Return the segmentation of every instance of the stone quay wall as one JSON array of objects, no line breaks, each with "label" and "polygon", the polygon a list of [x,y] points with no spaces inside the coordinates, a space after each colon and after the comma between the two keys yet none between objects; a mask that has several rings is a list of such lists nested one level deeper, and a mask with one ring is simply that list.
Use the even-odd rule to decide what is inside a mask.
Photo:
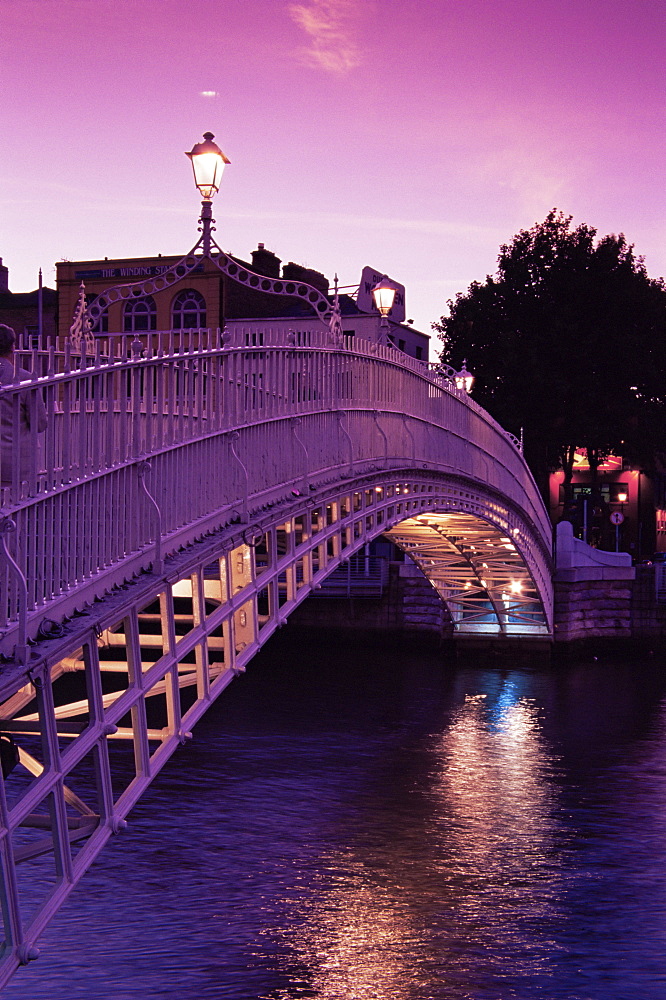
[{"label": "stone quay wall", "polygon": [[631,606],[631,619],[632,637],[643,640],[648,643],[656,643],[660,645],[666,645],[666,601],[658,599],[657,594],[656,567],[652,565],[641,565],[636,567],[636,577],[633,584]]},{"label": "stone quay wall", "polygon": [[389,568],[388,583],[381,597],[376,598],[352,597],[313,597],[302,604],[289,619],[304,627],[342,627],[372,631],[381,630],[420,633],[443,639],[451,638],[453,631],[453,626],[447,611],[436,592],[417,566],[411,561],[403,563],[390,563]]},{"label": "stone quay wall", "polygon": [[572,526],[565,521],[557,525],[555,536],[554,617],[555,646],[607,640],[614,642],[629,640],[638,644],[662,647],[666,645],[666,605],[662,570],[654,565],[632,566],[630,554],[605,552],[593,549],[574,537]]},{"label": "stone quay wall", "polygon": [[654,566],[647,565],[633,567],[634,579],[615,579],[608,577],[601,579],[555,580],[555,645],[574,644],[591,640],[632,640],[640,644],[658,647],[666,647],[666,602],[658,600]]},{"label": "stone quay wall", "polygon": [[554,636],[555,642],[566,642],[594,638],[629,638],[632,634],[632,581],[625,579],[580,579],[573,581],[555,581]]},{"label": "stone quay wall", "polygon": [[556,644],[595,639],[630,639],[632,632],[631,606],[635,569],[631,564],[631,556],[626,553],[612,553],[594,549],[574,536],[570,522],[562,522],[556,527],[555,538],[554,606],[554,637]]}]

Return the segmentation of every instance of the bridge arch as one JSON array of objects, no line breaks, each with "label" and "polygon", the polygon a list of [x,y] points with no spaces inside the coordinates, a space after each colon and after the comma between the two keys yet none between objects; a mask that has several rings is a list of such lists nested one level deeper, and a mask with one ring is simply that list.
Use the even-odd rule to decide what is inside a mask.
[{"label": "bridge arch", "polygon": [[[479,634],[525,636],[549,636],[552,631],[552,600],[550,552],[533,525],[521,510],[503,500],[481,484],[457,477],[422,471],[415,478],[413,470],[404,469],[404,478],[379,474],[365,478],[360,496],[364,497],[359,517],[354,520],[355,541],[339,561],[345,561],[367,542],[385,536],[414,561],[448,609],[456,633],[460,636]],[[336,560],[329,562],[329,574],[339,565]]]},{"label": "bridge arch", "polygon": [[[5,626],[0,651],[10,654],[16,639],[16,611],[24,604],[28,637],[35,637],[45,614],[56,622],[88,605],[139,572],[158,568],[167,556],[234,523],[263,522],[275,510],[301,498],[324,497],[342,488],[358,494],[374,476],[378,486],[409,480],[414,483],[411,511],[444,513],[475,516],[501,533],[483,543],[488,556],[509,535],[525,565],[549,632],[552,622],[550,568],[551,526],[517,442],[461,390],[395,350],[360,341],[351,351],[312,331],[288,337],[262,328],[221,337],[208,331],[188,333],[188,345],[176,341],[173,334],[121,341],[109,357],[81,358],[78,366],[67,353],[60,372],[49,355],[50,375],[35,380],[34,387],[6,387],[3,393],[43,392],[52,417],[46,434],[45,463],[28,484],[16,483],[5,490],[5,508],[16,530],[12,537],[24,580],[0,593],[0,618]],[[434,574],[433,558],[414,537],[393,534],[429,574]],[[497,626],[515,625],[499,607],[507,605],[498,579],[482,599],[495,610]],[[458,619],[461,632],[473,624],[468,595],[463,595],[467,611]],[[452,604],[452,567],[440,594]],[[442,537],[457,537],[440,516],[436,532]],[[465,547],[467,569],[472,570],[476,557]],[[58,546],[47,531],[58,524]]]},{"label": "bridge arch", "polygon": [[[7,398],[42,393],[49,415],[42,466],[2,487],[1,543],[5,557],[0,585],[0,720],[20,748],[22,771],[0,784],[0,850],[6,860],[5,954],[0,957],[0,983],[30,954],[36,937],[160,770],[211,704],[301,603],[342,563],[380,534],[389,537],[417,563],[446,603],[458,634],[550,635],[552,631],[551,532],[547,514],[518,444],[471,399],[417,362],[391,349],[360,342],[350,350],[332,343],[327,334],[301,333],[280,339],[269,329],[235,337],[193,330],[177,343],[173,334],[124,338],[112,349],[97,342],[95,357],[48,354],[41,377],[0,389]],[[16,864],[29,865],[46,850],[54,853],[59,877],[33,920],[23,920]],[[118,749],[131,744],[133,767]]]},{"label": "bridge arch", "polygon": [[[446,604],[458,635],[548,635],[552,626],[547,553],[525,511],[503,500],[482,484],[434,471],[406,469],[370,472],[351,481],[334,481],[305,493],[295,486],[281,502],[268,502],[252,519],[228,524],[167,557],[160,568],[128,582],[78,616],[74,629],[34,644],[40,654],[19,694],[14,689],[10,711],[33,728],[41,715],[33,677],[41,669],[51,685],[58,725],[83,718],[102,720],[116,737],[134,741],[137,762],[147,755],[150,739],[162,744],[181,739],[210,703],[249,662],[275,631],[286,624],[292,612],[318,588],[332,572],[378,536],[386,536],[411,557]],[[147,732],[144,705],[152,700],[162,705],[165,727]],[[74,674],[87,678],[71,701]],[[0,690],[0,718],[7,717],[7,706]],[[17,686],[9,676],[3,680],[5,693]],[[105,676],[103,695],[98,677]]]},{"label": "bridge arch", "polygon": [[[304,493],[297,485],[279,502],[268,502],[248,520],[241,520],[207,535],[166,559],[161,571],[120,587],[114,602],[104,601],[91,609],[96,648],[81,649],[61,661],[51,654],[51,677],[56,681],[63,672],[84,671],[86,661],[97,662],[105,677],[108,704],[129,697],[133,675],[147,676],[140,698],[163,700],[167,733],[177,734],[196,720],[194,711],[241,673],[275,630],[285,625],[293,611],[325,582],[329,575],[375,538],[386,536],[413,559],[447,606],[457,635],[549,636],[552,616],[548,553],[522,509],[503,501],[484,485],[434,471],[405,469],[372,472],[348,482],[335,481]],[[82,713],[80,698],[74,707],[59,704],[59,719]],[[127,712],[111,712],[107,720],[116,725]],[[167,697],[169,671],[177,688]],[[113,696],[113,674],[119,687]],[[125,737],[135,738],[124,726]]]}]

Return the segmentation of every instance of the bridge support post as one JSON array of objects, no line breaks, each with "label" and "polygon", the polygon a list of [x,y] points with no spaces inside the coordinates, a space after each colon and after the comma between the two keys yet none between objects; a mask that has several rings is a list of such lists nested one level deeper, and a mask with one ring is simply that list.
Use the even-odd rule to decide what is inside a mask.
[{"label": "bridge support post", "polygon": [[347,429],[343,424],[343,419],[347,417],[345,411],[337,411],[336,415],[341,433],[346,437],[349,447],[349,461],[348,472],[351,477],[353,474],[353,441]]},{"label": "bridge support post", "polygon": [[230,449],[233,456],[240,467],[243,479],[243,484],[240,515],[240,519],[241,523],[248,523],[248,498],[249,480],[248,471],[246,466],[241,459],[236,449],[236,442],[240,439],[240,435],[238,431],[234,431],[229,435]]},{"label": "bridge support post", "polygon": [[163,570],[163,562],[161,549],[162,531],[162,512],[157,502],[148,489],[145,481],[146,475],[152,468],[150,461],[143,461],[138,463],[137,468],[140,486],[148,500],[153,510],[154,514],[155,550],[155,557],[152,568],[153,573],[157,574],[161,574]]},{"label": "bridge support post", "polygon": [[294,417],[290,422],[294,439],[300,446],[303,452],[305,459],[304,467],[302,477],[302,483],[301,487],[305,494],[309,491],[309,473],[310,461],[308,449],[298,433],[298,429],[302,423],[301,417]]}]

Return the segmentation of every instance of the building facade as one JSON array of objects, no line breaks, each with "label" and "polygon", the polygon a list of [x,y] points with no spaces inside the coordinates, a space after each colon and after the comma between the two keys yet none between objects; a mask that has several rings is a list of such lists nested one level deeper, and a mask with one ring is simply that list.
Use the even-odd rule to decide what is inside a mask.
[{"label": "building facade", "polygon": [[618,456],[609,456],[598,468],[596,477],[592,475],[585,451],[581,449],[576,453],[571,482],[565,485],[562,469],[550,476],[550,512],[553,525],[564,519],[572,522],[575,536],[600,549],[630,553],[634,561],[639,563],[653,558],[656,553],[666,552],[666,476],[658,470],[649,475],[637,468],[629,466]]},{"label": "building facade", "polygon": [[[289,324],[290,329],[316,328],[322,323],[302,299],[266,293],[234,281],[222,274],[210,260],[202,258],[195,269],[155,295],[133,296],[111,304],[96,326],[95,334],[141,333],[152,330],[221,329],[228,325],[256,321],[273,325]],[[83,284],[88,304],[111,287],[157,277],[180,261],[179,257],[153,257],[57,263],[59,337],[67,338]],[[328,279],[320,272],[292,262],[284,263],[260,243],[248,262],[234,258],[240,266],[267,277],[304,282],[313,286],[324,296],[332,298]],[[343,331],[348,338],[357,337],[376,341],[380,338],[379,313],[359,310],[353,295],[340,295]],[[430,336],[413,329],[408,323],[395,323],[389,317],[389,336],[395,347],[411,356],[427,362]]]},{"label": "building facade", "polygon": [[23,346],[30,348],[45,347],[57,332],[58,295],[55,289],[40,286],[33,291],[23,293],[11,292],[9,288],[9,270],[0,257],[0,322],[13,328]]}]

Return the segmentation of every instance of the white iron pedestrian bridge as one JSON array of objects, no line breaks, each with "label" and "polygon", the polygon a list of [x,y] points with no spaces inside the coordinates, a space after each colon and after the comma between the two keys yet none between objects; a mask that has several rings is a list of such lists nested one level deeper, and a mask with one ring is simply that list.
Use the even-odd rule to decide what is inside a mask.
[{"label": "white iron pedestrian bridge", "polygon": [[141,335],[97,343],[94,355],[38,351],[19,362],[36,374],[31,381],[4,387],[0,397],[16,416],[35,406],[40,392],[50,419],[45,433],[30,432],[34,462],[27,474],[15,456],[3,468],[0,562],[0,731],[14,739],[21,760],[0,785],[0,858],[4,883],[0,984],[36,954],[39,934],[166,761],[189,736],[198,719],[273,633],[326,577],[372,539],[384,534],[415,561],[443,600],[459,641],[484,635],[525,640],[552,635],[551,526],[517,442],[463,391],[398,350],[362,341],[343,347],[323,325],[321,332],[283,334],[267,328]]}]

